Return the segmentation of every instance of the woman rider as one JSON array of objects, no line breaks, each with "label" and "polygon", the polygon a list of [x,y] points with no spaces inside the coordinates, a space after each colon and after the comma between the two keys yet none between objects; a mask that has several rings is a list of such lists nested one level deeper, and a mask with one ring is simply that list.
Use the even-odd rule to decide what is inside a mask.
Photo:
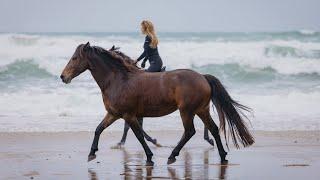
[{"label": "woman rider", "polygon": [[[146,35],[145,39],[144,46],[143,45],[144,50],[143,52],[135,62],[136,63],[143,59],[142,65],[140,66],[144,68],[145,66],[146,61],[149,60],[150,65],[148,69],[145,70],[148,72],[160,72],[163,64],[158,52],[157,45],[158,45],[158,41],[157,37],[155,33],[154,27],[151,21],[145,20],[144,19],[141,23],[141,30],[142,34]],[[129,130],[129,125],[125,122],[124,132],[121,140],[118,144],[120,147],[125,144],[126,139],[128,130]],[[158,146],[160,146],[161,145],[157,144],[157,140],[153,139],[149,136],[143,131],[144,137],[149,141]],[[138,118],[141,128],[143,124],[143,117],[139,118]]]},{"label": "woman rider", "polygon": [[142,34],[146,35],[145,39],[144,46],[143,45],[144,50],[142,54],[140,56],[136,61],[136,63],[143,59],[144,58],[143,63],[142,61],[141,67],[143,67],[144,69],[146,61],[149,60],[150,65],[148,69],[145,71],[150,72],[160,72],[163,64],[158,52],[157,45],[158,45],[158,41],[157,36],[156,36],[154,27],[151,21],[145,20],[141,22],[141,30]]}]

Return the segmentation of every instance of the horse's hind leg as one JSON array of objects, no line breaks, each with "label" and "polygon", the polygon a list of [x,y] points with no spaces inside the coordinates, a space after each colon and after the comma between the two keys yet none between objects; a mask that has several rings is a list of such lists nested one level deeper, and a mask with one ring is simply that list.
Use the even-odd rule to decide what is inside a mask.
[{"label": "horse's hind leg", "polygon": [[130,127],[128,123],[126,122],[125,121],[124,128],[123,135],[121,139],[121,141],[116,145],[120,146],[124,145],[126,141],[128,131]]},{"label": "horse's hind leg", "polygon": [[221,162],[225,162],[226,160],[225,158],[227,154],[224,149],[223,147],[219,133],[219,130],[217,126],[214,122],[210,115],[209,109],[208,109],[198,113],[197,114],[203,122],[205,125],[209,130],[213,136],[216,142],[219,153],[221,160]]},{"label": "horse's hind leg", "polygon": [[[118,148],[125,144],[128,132],[128,131],[130,128],[129,124],[126,121],[124,127],[123,135],[120,142],[117,144],[117,148]],[[154,145],[159,146],[159,144],[157,144],[157,140],[155,139],[154,139],[147,134],[143,129],[144,128],[142,128],[144,137],[145,137],[147,141],[152,142]],[[138,118],[138,123],[139,121],[140,126],[143,127],[143,118],[141,117],[142,118]]]},{"label": "horse's hind leg", "polygon": [[213,139],[209,138],[208,131],[208,130],[205,126],[204,128],[204,140],[205,140],[210,144],[213,146],[214,146],[214,144]]},{"label": "horse's hind leg", "polygon": [[204,140],[205,140],[210,144],[213,146],[214,146],[214,142],[213,139],[209,138],[208,129],[205,125],[204,128]]},{"label": "horse's hind leg", "polygon": [[171,164],[175,162],[176,160],[176,158],[174,157],[178,156],[180,151],[183,147],[195,133],[196,132],[194,126],[193,120],[195,115],[187,111],[181,111],[180,109],[180,113],[182,120],[184,128],[184,133],[181,139],[178,144],[174,149],[168,159],[168,160],[167,164]]},{"label": "horse's hind leg", "polygon": [[146,165],[148,166],[152,166],[154,164],[152,160],[153,153],[151,151],[144,139],[143,132],[143,131],[136,118],[137,117],[126,115],[124,118],[128,123],[133,131],[135,135],[143,147],[145,151],[147,158]]},{"label": "horse's hind leg", "polygon": [[112,123],[118,119],[118,118],[114,116],[109,113],[108,113],[102,121],[97,127],[95,131],[95,134],[93,142],[91,148],[91,150],[88,157],[88,161],[90,161],[96,158],[95,152],[98,151],[98,143],[100,136],[104,129],[111,125]]},{"label": "horse's hind leg", "polygon": [[147,141],[151,142],[155,145],[158,146],[157,141],[158,140],[154,139],[145,132],[143,128],[143,118],[141,117],[142,118],[138,118],[138,121],[142,129],[143,133],[144,136]]}]

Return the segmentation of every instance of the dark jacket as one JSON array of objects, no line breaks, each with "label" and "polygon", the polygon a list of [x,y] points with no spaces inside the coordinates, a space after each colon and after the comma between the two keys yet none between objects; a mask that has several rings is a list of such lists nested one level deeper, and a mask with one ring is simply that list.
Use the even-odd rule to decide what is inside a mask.
[{"label": "dark jacket", "polygon": [[148,60],[149,60],[150,66],[147,71],[152,72],[157,72],[161,70],[162,65],[162,61],[160,57],[158,52],[158,48],[157,47],[155,48],[150,47],[151,39],[149,36],[146,36],[145,38],[144,47],[143,45],[144,50],[142,54],[141,54],[137,60],[138,61],[139,61],[144,58],[143,63],[144,63]]}]

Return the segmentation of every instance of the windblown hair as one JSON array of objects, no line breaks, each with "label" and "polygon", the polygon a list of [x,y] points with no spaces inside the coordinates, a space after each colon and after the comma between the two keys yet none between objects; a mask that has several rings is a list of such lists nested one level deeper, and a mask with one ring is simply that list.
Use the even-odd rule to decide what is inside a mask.
[{"label": "windblown hair", "polygon": [[156,48],[159,42],[155,32],[155,30],[154,26],[152,22],[148,20],[143,20],[141,23],[142,32],[151,38],[151,40],[150,47],[152,48]]}]

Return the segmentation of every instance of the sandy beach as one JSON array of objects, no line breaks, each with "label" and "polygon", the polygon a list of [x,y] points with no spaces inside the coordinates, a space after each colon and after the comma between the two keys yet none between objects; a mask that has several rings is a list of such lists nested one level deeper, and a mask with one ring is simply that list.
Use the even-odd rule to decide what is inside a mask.
[{"label": "sandy beach", "polygon": [[[177,179],[214,180],[218,179],[239,180],[320,180],[320,9],[320,0],[294,1],[290,0],[232,1],[149,1],[145,0],[137,1],[72,0],[64,1],[36,0],[2,0],[0,8],[0,180],[92,180]],[[155,143],[147,142],[150,148],[143,147],[130,129],[125,145],[118,145],[126,129],[125,120],[137,133],[139,129],[136,123],[129,123],[139,117],[143,117],[143,122],[139,121],[145,131],[144,136]],[[211,132],[207,141],[207,129],[216,129],[212,121],[222,130],[232,131],[227,138],[221,130],[221,140],[217,136],[221,157]],[[148,155],[148,165],[152,165],[150,149],[153,154],[154,166],[146,166],[145,148]],[[181,148],[193,132],[197,133]],[[233,142],[238,136],[240,141],[234,146]],[[251,147],[236,149],[243,144]],[[221,141],[227,154],[222,150]],[[177,148],[181,150],[177,156]],[[229,148],[226,142],[229,138]]]},{"label": "sandy beach", "polygon": [[130,131],[126,145],[119,150],[112,147],[120,140],[121,132],[106,132],[102,134],[96,160],[88,163],[87,157],[93,136],[93,132],[70,132],[48,133],[0,133],[1,148],[0,149],[1,175],[0,179],[114,179],[303,179],[318,179],[320,175],[320,131],[284,131],[280,132],[260,131],[255,131],[256,144],[248,148],[237,150],[231,147],[228,157],[229,162],[226,166],[219,164],[219,157],[216,148],[211,146],[201,138],[203,133],[199,130],[181,152],[175,164],[171,165],[166,164],[167,158],[181,136],[181,131],[153,131],[149,132],[164,147],[156,147],[149,143],[154,155],[155,167],[145,167],[145,155],[141,146]]}]

